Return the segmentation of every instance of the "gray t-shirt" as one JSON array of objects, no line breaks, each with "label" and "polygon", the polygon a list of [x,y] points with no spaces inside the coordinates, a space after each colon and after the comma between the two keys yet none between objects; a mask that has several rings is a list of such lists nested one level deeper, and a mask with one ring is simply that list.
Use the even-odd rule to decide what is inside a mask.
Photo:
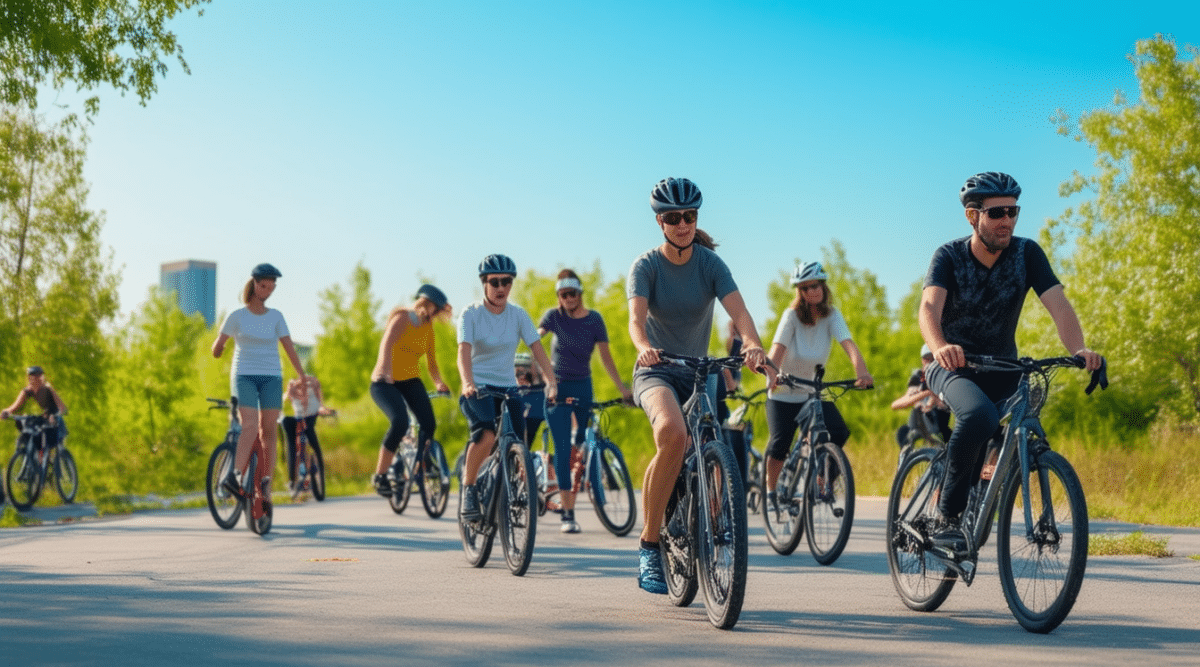
[{"label": "gray t-shirt", "polygon": [[510,302],[500,314],[494,314],[481,302],[476,302],[464,309],[457,326],[458,343],[470,343],[473,380],[476,385],[489,385],[501,387],[516,386],[514,367],[515,353],[519,343],[523,341],[530,346],[540,340],[530,317],[524,309]]},{"label": "gray t-shirt", "polygon": [[728,266],[716,253],[699,245],[694,245],[692,255],[686,264],[674,265],[656,248],[637,258],[631,267],[627,281],[627,298],[642,297],[648,299],[647,336],[652,346],[672,353],[696,356],[706,356],[711,337],[714,302],[738,290]]},{"label": "gray t-shirt", "polygon": [[265,314],[258,315],[243,307],[229,313],[222,325],[220,333],[232,337],[236,344],[233,360],[232,375],[255,375],[278,376],[282,375],[279,353],[279,339],[290,335],[287,325],[280,311],[269,308]]}]

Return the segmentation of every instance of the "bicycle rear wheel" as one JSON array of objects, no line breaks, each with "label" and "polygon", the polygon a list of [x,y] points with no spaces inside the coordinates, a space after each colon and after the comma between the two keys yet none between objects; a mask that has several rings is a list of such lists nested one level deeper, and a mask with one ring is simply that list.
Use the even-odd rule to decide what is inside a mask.
[{"label": "bicycle rear wheel", "polygon": [[326,498],[325,473],[323,455],[319,446],[314,443],[310,443],[308,447],[308,463],[307,463],[310,486],[311,491],[315,500],[322,501]]},{"label": "bicycle rear wheel", "polygon": [[886,534],[888,564],[894,587],[907,607],[916,611],[931,612],[940,607],[951,591],[958,577],[945,563],[926,551],[929,531],[937,516],[935,493],[940,487],[941,478],[932,465],[940,451],[930,448],[914,451],[905,458],[894,480],[888,500]]},{"label": "bicycle rear wheel", "polygon": [[391,467],[394,478],[392,482],[392,492],[388,499],[389,504],[395,514],[402,514],[405,510],[411,497],[412,487],[411,472],[408,467],[406,457],[398,451]]},{"label": "bicycle rear wheel", "polygon": [[743,503],[744,493],[740,470],[733,454],[725,443],[719,440],[709,440],[702,447],[708,507],[701,507],[698,536],[698,564],[700,588],[704,596],[705,606],[710,622],[719,629],[731,629],[739,618],[745,591],[747,567],[747,519]]},{"label": "bicycle rear wheel", "polygon": [[[766,537],[773,549],[781,555],[789,555],[794,552],[803,536],[804,526],[804,485],[807,477],[808,459],[793,452],[784,466],[774,490],[778,496],[775,505],[764,499],[763,514]],[[764,464],[762,488],[767,489]]]},{"label": "bicycle rear wheel", "polygon": [[855,505],[855,494],[853,474],[850,464],[841,447],[828,442],[822,442],[817,446],[815,464],[809,472],[804,505],[805,532],[810,551],[817,562],[823,565],[829,565],[836,561],[846,546],[851,532]]},{"label": "bicycle rear wheel", "polygon": [[223,441],[213,452],[208,463],[206,478],[206,491],[208,506],[213,517],[218,526],[227,530],[235,526],[243,509],[237,497],[223,487],[222,482],[233,468],[235,450],[232,444]]},{"label": "bicycle rear wheel", "polygon": [[433,439],[426,448],[420,483],[420,491],[423,504],[428,515],[432,518],[439,518],[444,512],[447,505],[450,486],[449,477],[446,471],[446,463],[444,451],[440,443]]},{"label": "bicycle rear wheel", "polygon": [[536,515],[537,492],[532,457],[524,443],[516,439],[507,439],[503,443],[504,465],[501,470],[504,474],[504,483],[501,487],[499,500],[498,523],[503,551],[510,571],[516,576],[524,575],[530,564],[535,543],[537,514]]},{"label": "bicycle rear wheel", "polygon": [[11,458],[7,466],[6,479],[8,493],[15,508],[21,511],[28,511],[35,503],[40,492],[41,476],[36,459],[36,455],[31,452],[25,446],[18,445],[17,450]]},{"label": "bicycle rear wheel", "polygon": [[259,465],[258,452],[252,453],[243,488],[246,495],[246,503],[245,516],[247,525],[254,534],[263,535],[268,533],[272,525],[273,515],[273,504],[269,494],[262,493],[261,484],[263,475]]},{"label": "bicycle rear wheel", "polygon": [[694,550],[695,519],[691,510],[692,499],[682,478],[687,474],[686,468],[678,481],[666,508],[663,527],[660,532],[660,555],[668,591],[668,600],[677,607],[686,607],[693,602],[698,591],[697,566]]},{"label": "bicycle rear wheel", "polygon": [[1077,475],[1067,460],[1055,452],[1046,450],[1039,453],[1031,468],[1027,484],[1033,525],[1027,529],[1019,467],[1005,487],[996,528],[1000,579],[1008,606],[1020,624],[1029,632],[1048,633],[1057,627],[1068,615],[1080,590],[1086,566],[1089,535],[1086,499]]},{"label": "bicycle rear wheel", "polygon": [[55,458],[55,485],[60,496],[65,503],[73,503],[77,494],[79,483],[77,468],[72,454],[63,447]]},{"label": "bicycle rear wheel", "polygon": [[606,439],[599,439],[589,464],[589,496],[598,517],[607,530],[617,536],[626,536],[636,524],[636,500],[631,478],[622,453],[614,443]]}]

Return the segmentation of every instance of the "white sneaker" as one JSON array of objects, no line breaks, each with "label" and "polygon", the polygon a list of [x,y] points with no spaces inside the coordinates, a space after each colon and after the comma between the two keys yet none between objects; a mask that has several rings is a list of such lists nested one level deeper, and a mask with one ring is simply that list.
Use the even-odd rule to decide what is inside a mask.
[{"label": "white sneaker", "polygon": [[573,534],[582,532],[579,524],[573,520],[569,520],[561,522],[561,533]]}]

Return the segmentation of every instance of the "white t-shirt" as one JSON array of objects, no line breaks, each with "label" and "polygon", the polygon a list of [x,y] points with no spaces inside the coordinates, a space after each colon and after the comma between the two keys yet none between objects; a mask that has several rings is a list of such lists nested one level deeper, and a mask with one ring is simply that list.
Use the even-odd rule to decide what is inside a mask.
[{"label": "white t-shirt", "polygon": [[[806,379],[815,378],[815,366],[826,364],[830,355],[832,341],[842,342],[851,339],[851,335],[842,315],[836,308],[832,308],[829,316],[821,319],[811,326],[802,323],[793,308],[787,308],[782,315],[773,342],[784,346],[786,350],[779,370],[794,376]],[[768,393],[769,398],[790,403],[800,403],[811,397],[812,389],[805,387],[797,389],[780,385]]]},{"label": "white t-shirt", "polygon": [[458,343],[469,343],[472,347],[471,354],[473,381],[477,386],[488,385],[503,387],[517,386],[513,364],[517,345],[522,341],[530,346],[539,339],[534,323],[525,310],[510,302],[500,314],[495,314],[488,310],[483,302],[476,302],[464,309],[458,323],[457,331]]},{"label": "white t-shirt", "polygon": [[272,309],[261,315],[256,315],[244,307],[229,313],[222,325],[220,332],[233,338],[236,344],[233,360],[232,372],[233,376],[242,375],[255,375],[282,376],[281,364],[279,354],[279,339],[290,334],[283,316],[278,310]]}]

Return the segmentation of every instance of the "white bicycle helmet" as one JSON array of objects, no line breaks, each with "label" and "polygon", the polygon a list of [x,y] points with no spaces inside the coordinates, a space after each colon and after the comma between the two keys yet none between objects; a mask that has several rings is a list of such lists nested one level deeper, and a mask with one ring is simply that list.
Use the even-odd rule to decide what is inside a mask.
[{"label": "white bicycle helmet", "polygon": [[828,280],[828,276],[820,263],[816,261],[798,264],[793,271],[790,284],[794,287],[805,282],[817,280]]}]

